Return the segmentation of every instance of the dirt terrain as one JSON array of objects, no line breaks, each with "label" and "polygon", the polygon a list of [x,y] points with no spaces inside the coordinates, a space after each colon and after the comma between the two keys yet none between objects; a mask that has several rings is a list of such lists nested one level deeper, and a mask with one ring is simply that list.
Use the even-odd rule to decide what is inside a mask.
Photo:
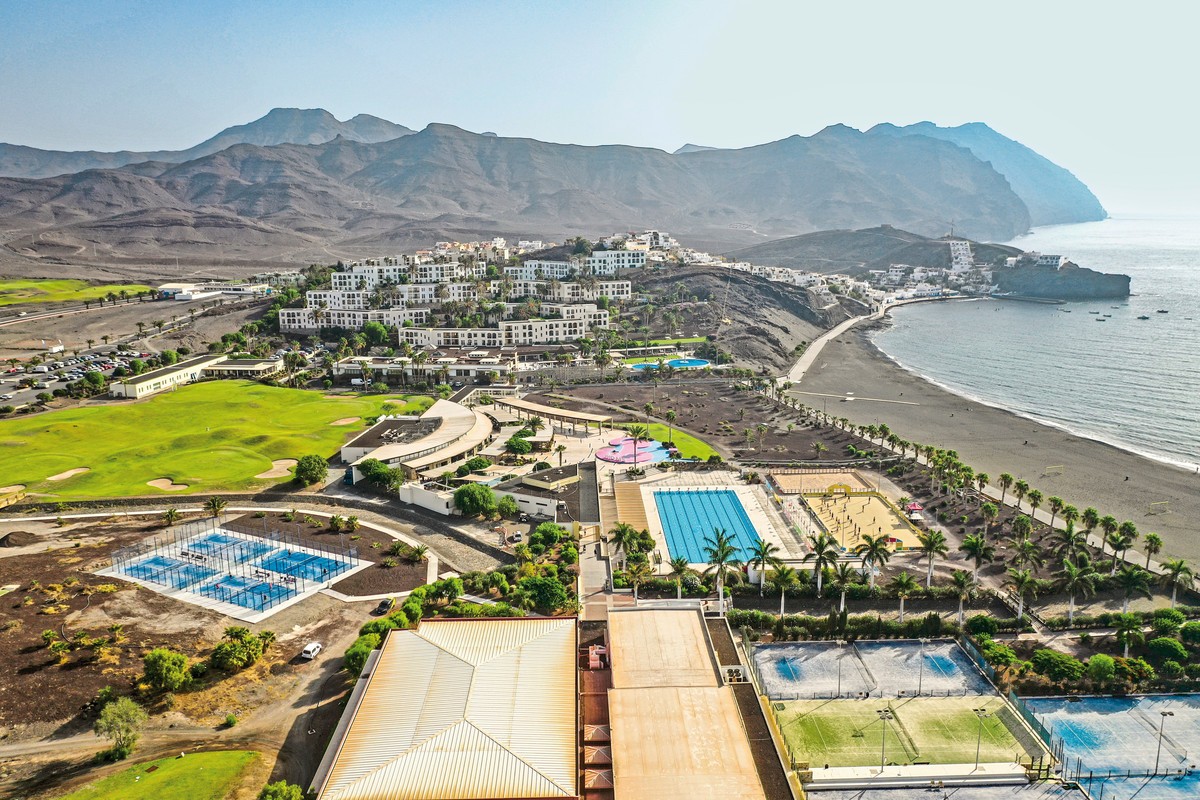
[{"label": "dirt terrain", "polygon": [[[614,385],[562,387],[551,394],[531,396],[530,401],[549,405],[558,404],[569,409],[611,414],[615,407],[626,412],[617,421],[644,421],[644,404],[652,403],[655,409],[651,421],[666,424],[662,416],[670,408],[678,414],[675,425],[709,443],[726,457],[759,458],[782,461],[816,459],[815,443],[819,442],[828,448],[820,457],[831,460],[847,458],[847,443],[863,444],[856,438],[842,431],[800,422],[798,414],[781,408],[757,393],[734,390],[724,383],[679,381],[655,386],[649,382]],[[769,429],[760,444],[756,429],[760,423]],[[752,441],[746,438],[746,430],[751,431]]]}]

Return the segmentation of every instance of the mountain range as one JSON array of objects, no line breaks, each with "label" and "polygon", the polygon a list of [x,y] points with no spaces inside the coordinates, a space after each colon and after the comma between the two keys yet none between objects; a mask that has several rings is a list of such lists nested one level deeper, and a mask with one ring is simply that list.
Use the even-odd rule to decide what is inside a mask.
[{"label": "mountain range", "polygon": [[324,110],[276,109],[257,121],[228,129],[188,150],[147,153],[64,153],[0,144],[0,189],[0,231],[9,248],[25,255],[67,257],[89,251],[118,256],[174,255],[199,257],[300,258],[317,252],[363,254],[443,239],[499,235],[550,238],[648,228],[666,230],[692,245],[722,251],[808,231],[889,224],[926,235],[941,235],[951,227],[974,239],[1009,239],[1041,221],[1030,212],[1036,206],[1083,220],[1104,214],[1097,200],[1070,173],[985,127],[968,132],[978,143],[966,146],[950,139],[955,129],[913,130],[879,126],[865,133],[838,124],[813,134],[730,151],[689,145],[676,153],[626,145],[581,146],[471,133],[450,125],[431,124],[419,132],[366,114],[341,122]]}]

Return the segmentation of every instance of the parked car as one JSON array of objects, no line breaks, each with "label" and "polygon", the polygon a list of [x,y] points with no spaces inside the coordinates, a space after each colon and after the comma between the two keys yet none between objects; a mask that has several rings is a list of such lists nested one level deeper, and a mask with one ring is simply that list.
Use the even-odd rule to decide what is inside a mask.
[{"label": "parked car", "polygon": [[0,401],[5,401],[13,399],[14,395],[10,393],[0,395]]},{"label": "parked car", "polygon": [[311,642],[301,651],[301,657],[307,660],[313,660],[323,649],[323,645],[318,642]]},{"label": "parked car", "polygon": [[380,602],[374,610],[373,614],[382,616],[390,612],[394,606],[395,600],[389,597],[382,600]]}]

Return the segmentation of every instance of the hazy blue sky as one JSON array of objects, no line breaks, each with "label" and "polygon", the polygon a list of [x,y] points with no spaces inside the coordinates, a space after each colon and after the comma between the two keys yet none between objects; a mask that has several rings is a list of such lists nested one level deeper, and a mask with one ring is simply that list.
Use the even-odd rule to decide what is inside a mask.
[{"label": "hazy blue sky", "polygon": [[621,0],[594,3],[376,2],[48,2],[0,4],[0,26],[6,33],[0,58],[0,140],[54,149],[177,149],[195,144],[224,127],[250,121],[276,106],[324,107],[342,119],[365,111],[418,129],[433,120],[472,130],[582,144],[623,143],[674,149],[686,141],[733,148],[815,131],[836,122],[863,129],[883,120],[903,124],[927,119],[947,125],[981,120],[1067,167],[1092,187],[1110,211],[1200,211],[1200,175],[1192,81],[1198,72],[1194,34],[1199,15],[1186,3],[1040,2],[748,2]]}]

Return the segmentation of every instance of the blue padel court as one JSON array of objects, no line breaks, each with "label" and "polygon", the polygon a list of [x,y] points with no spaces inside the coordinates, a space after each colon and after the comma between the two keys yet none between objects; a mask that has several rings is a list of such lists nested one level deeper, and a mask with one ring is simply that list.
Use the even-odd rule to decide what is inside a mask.
[{"label": "blue padel court", "polygon": [[334,575],[340,574],[347,567],[345,563],[332,558],[315,555],[300,551],[278,551],[255,562],[255,566],[274,572],[299,577],[313,581],[323,581]]},{"label": "blue padel court", "polygon": [[[182,529],[114,554],[112,574],[140,581],[148,585],[187,592],[209,600],[254,612],[265,612],[287,601],[318,589],[358,567],[360,563],[353,551],[328,550],[301,545],[293,539],[266,539],[251,535],[211,529],[191,532]],[[236,617],[234,608],[226,611]]]},{"label": "blue padel court", "polygon": [[736,558],[744,562],[751,557],[751,548],[759,537],[737,493],[731,489],[661,489],[653,492],[656,507],[671,557],[683,556],[692,564],[707,563],[705,539],[714,537],[714,530],[723,529],[737,549]]}]

